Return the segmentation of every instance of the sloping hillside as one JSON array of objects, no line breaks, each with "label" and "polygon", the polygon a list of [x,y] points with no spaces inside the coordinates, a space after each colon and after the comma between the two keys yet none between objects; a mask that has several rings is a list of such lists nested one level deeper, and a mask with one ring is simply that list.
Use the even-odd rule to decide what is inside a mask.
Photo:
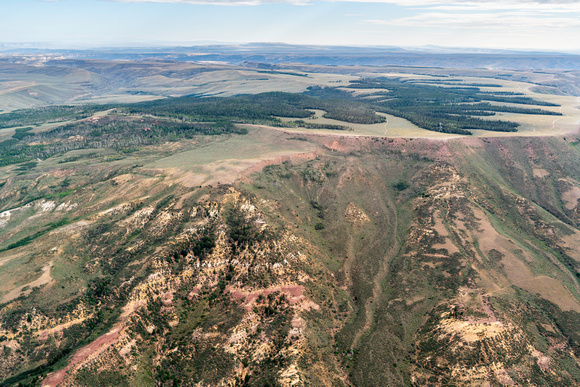
[{"label": "sloping hillside", "polygon": [[[0,344],[4,360],[0,366],[2,384],[81,385],[297,385],[574,385],[580,383],[580,285],[578,281],[580,268],[580,157],[577,138],[538,137],[458,139],[444,141],[284,134],[280,132],[266,141],[301,144],[296,152],[261,158],[249,154],[244,169],[233,169],[239,178],[234,184],[185,185],[198,170],[184,168],[198,149],[224,148],[237,134],[216,138],[203,135],[164,146],[153,144],[123,157],[101,150],[56,156],[53,162],[21,167],[7,166],[2,169],[0,264]],[[163,148],[165,157],[180,152],[181,171],[151,160]],[[227,167],[229,154],[215,155],[215,174]]]}]

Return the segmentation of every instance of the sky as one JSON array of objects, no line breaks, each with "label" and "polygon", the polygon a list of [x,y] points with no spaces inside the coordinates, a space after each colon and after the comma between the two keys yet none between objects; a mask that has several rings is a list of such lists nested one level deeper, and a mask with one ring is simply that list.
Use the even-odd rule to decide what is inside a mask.
[{"label": "sky", "polygon": [[409,47],[432,45],[448,47],[461,47],[563,51],[580,52],[580,0],[483,0],[475,1],[453,0],[358,0],[354,1],[282,0],[0,0],[0,43],[34,43],[43,47],[152,46],[197,44],[201,42],[245,43],[250,42],[280,42],[292,44],[337,45],[375,45]]}]

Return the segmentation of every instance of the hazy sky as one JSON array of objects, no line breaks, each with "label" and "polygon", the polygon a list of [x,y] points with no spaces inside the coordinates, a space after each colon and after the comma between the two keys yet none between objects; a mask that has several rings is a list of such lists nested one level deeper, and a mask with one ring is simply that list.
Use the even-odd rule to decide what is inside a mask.
[{"label": "hazy sky", "polygon": [[0,43],[25,42],[51,43],[59,46],[82,45],[140,45],[185,44],[203,41],[240,42],[280,42],[306,44],[419,46],[430,45],[470,47],[564,50],[580,51],[580,0],[484,0],[474,1],[452,0],[373,0],[363,1],[275,0],[87,0],[0,0]]}]

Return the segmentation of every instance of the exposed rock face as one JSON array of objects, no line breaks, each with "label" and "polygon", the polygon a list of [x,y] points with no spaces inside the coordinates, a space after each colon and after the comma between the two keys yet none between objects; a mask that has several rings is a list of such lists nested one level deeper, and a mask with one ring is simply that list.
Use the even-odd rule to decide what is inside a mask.
[{"label": "exposed rock face", "polygon": [[369,217],[353,203],[351,201],[347,207],[345,211],[345,221],[352,224],[357,229],[361,229],[364,224],[370,221]]}]

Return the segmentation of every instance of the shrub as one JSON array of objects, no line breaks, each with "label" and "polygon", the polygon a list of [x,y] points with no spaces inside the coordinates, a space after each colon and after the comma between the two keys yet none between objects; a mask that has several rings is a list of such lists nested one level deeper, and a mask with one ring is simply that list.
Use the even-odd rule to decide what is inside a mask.
[{"label": "shrub", "polygon": [[409,186],[409,184],[405,181],[399,181],[393,185],[393,189],[394,188],[399,191],[402,191],[408,188]]}]

